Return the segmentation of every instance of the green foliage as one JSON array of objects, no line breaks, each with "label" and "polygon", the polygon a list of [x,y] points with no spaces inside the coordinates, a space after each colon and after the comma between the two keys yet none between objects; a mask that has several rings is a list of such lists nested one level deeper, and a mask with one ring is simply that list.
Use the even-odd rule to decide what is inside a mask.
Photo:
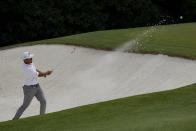
[{"label": "green foliage", "polygon": [[[191,22],[196,21],[196,1],[194,0],[163,0],[152,0],[154,4],[156,4],[159,8],[161,12],[162,15],[166,17],[164,18],[167,19],[167,22],[172,23],[187,22]],[[183,16],[183,19],[180,19],[180,16]]]},{"label": "green foliage", "polygon": [[[182,0],[178,1],[176,0],[172,1],[166,0],[98,0],[100,1],[94,0],[40,0],[0,0],[0,14],[1,18],[0,35],[0,46],[3,46],[11,44],[44,39],[51,38],[73,34],[98,30],[102,30],[134,27],[152,25],[159,23],[160,20],[167,18],[167,22],[163,24],[184,22],[195,21],[196,17],[196,2],[193,0]],[[179,21],[179,15],[183,15],[184,19]]]}]

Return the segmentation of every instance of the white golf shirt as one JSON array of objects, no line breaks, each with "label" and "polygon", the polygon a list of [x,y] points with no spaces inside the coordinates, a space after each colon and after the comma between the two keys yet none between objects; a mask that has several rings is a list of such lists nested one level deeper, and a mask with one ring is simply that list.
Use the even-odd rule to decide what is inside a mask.
[{"label": "white golf shirt", "polygon": [[38,84],[38,77],[39,73],[37,72],[34,64],[33,63],[29,64],[27,64],[23,63],[24,75],[25,82],[24,85],[33,85]]}]

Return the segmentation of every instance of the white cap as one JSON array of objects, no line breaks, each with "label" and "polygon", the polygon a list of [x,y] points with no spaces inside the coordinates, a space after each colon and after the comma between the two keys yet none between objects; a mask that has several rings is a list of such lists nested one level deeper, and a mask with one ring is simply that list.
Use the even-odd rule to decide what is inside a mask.
[{"label": "white cap", "polygon": [[31,58],[33,58],[34,54],[32,54],[29,52],[24,52],[21,57],[23,60]]}]

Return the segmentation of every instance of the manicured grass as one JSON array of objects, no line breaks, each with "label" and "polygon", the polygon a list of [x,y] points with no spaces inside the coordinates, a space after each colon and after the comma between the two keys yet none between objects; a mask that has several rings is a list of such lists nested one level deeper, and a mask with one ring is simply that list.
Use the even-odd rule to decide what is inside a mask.
[{"label": "manicured grass", "polygon": [[112,50],[118,47],[128,40],[132,39],[138,34],[143,31],[146,27],[142,28],[124,29],[116,30],[112,30],[100,31],[85,33],[74,35],[56,38],[38,41],[29,42],[18,44],[8,46],[4,47],[0,47],[0,49],[6,49],[12,47],[29,45],[40,44],[44,44],[42,43],[49,44],[67,44],[81,46],[93,48],[100,49]]},{"label": "manicured grass", "polygon": [[[99,31],[86,33],[75,35],[68,36],[45,40],[30,42],[14,45],[6,47],[1,47],[0,49],[5,49],[11,47],[21,46],[28,45],[41,44],[45,43],[46,44],[68,44],[89,47],[98,49],[113,50],[121,46],[126,42],[130,41],[134,39],[138,39],[142,46],[137,46],[132,50],[134,51],[142,53],[154,53],[159,54],[157,53],[165,54],[173,56],[178,56],[196,59],[196,36],[195,38],[196,30],[196,23],[188,23],[186,24],[181,24],[169,25],[150,27],[131,28],[127,29],[113,30]],[[142,35],[145,33],[143,32],[149,32],[145,35]]]},{"label": "manicured grass", "polygon": [[11,121],[5,122],[0,123],[0,130],[3,131],[192,131],[196,130],[196,123],[195,125],[196,117],[196,84],[188,86],[174,90],[137,96],[129,97],[111,101],[95,104],[79,107],[55,113],[23,119],[15,121]]},{"label": "manicured grass", "polygon": [[141,50],[140,51],[159,52],[159,53],[171,55],[184,56],[186,57],[195,59],[196,57],[196,39],[195,35],[196,31],[196,23],[190,23],[188,24],[181,24],[175,25],[161,26],[157,27],[157,31],[156,31],[152,33],[152,37],[145,37],[145,38],[142,43],[143,47],[139,49]]},{"label": "manicured grass", "polygon": [[[196,122],[196,84],[195,84],[175,90],[130,97],[96,104],[79,107],[55,113],[23,119],[15,121],[1,122],[0,125],[0,131],[78,131],[192,131],[196,130],[195,120]],[[196,57],[196,23],[189,23],[187,24],[169,25],[163,26],[135,28],[117,30],[101,31],[87,33],[63,37],[58,38],[19,44],[6,47],[1,47],[0,49],[6,49],[12,47],[39,44],[55,44],[69,44],[94,48],[100,49],[113,50],[119,47],[130,40],[137,39],[142,46],[134,46],[133,51],[145,53],[160,53],[175,56],[185,57],[195,59]],[[145,35],[142,34],[149,31],[151,32]],[[155,29],[154,32],[150,30]]]}]

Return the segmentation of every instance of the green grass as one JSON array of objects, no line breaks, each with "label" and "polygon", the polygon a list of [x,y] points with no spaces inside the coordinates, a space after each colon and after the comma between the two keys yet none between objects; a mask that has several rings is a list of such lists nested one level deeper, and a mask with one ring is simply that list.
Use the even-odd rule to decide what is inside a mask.
[{"label": "green grass", "polygon": [[[79,107],[55,113],[23,119],[15,121],[1,122],[0,125],[0,131],[74,131],[192,131],[196,130],[196,124],[195,126],[196,116],[196,84],[174,90],[137,96],[130,97],[96,104]],[[0,48],[0,49],[4,49],[21,46],[40,44],[68,44],[89,47],[98,49],[113,50],[121,46],[126,42],[138,38],[142,46],[134,46],[133,51],[145,53],[160,53],[175,56],[185,57],[187,58],[196,59],[196,23],[186,23],[188,24],[169,25],[152,27],[157,30],[147,34],[147,36],[142,36],[143,33],[153,29],[149,27],[134,28],[117,30],[100,31],[81,34],[57,38],[39,41],[29,42]]]},{"label": "green grass", "polygon": [[13,47],[23,46],[28,45],[41,44],[45,43],[46,44],[69,44],[73,45],[82,46],[99,49],[105,49],[112,50],[118,47],[128,40],[132,39],[138,34],[144,30],[146,28],[134,28],[132,29],[128,29],[112,30],[100,31],[85,33],[74,35],[56,38],[38,41],[29,42],[18,44],[2,47],[0,49],[5,49]]},{"label": "green grass", "polygon": [[158,53],[165,54],[173,56],[178,56],[196,59],[196,36],[195,38],[196,30],[196,23],[187,23],[185,24],[181,24],[169,25],[159,26],[153,27],[156,30],[152,32],[147,34],[147,36],[140,36],[145,32],[151,30],[152,28],[152,27],[146,27],[134,28],[115,30],[98,31],[69,36],[50,39],[25,43],[13,45],[5,47],[1,47],[0,49],[6,49],[12,47],[28,45],[41,44],[45,43],[46,44],[68,44],[89,47],[98,49],[113,50],[123,45],[124,43],[137,38],[138,38],[139,35],[139,42],[143,44],[140,48],[136,46],[134,50],[138,52],[147,53]]},{"label": "green grass", "polygon": [[4,122],[0,123],[0,130],[3,131],[192,131],[196,130],[196,123],[195,125],[196,117],[196,84],[188,86],[174,90],[137,96],[129,97],[111,101],[79,107],[55,113],[39,116],[12,121]]},{"label": "green grass", "polygon": [[196,23],[190,23],[188,24],[178,24],[174,25],[162,26],[157,27],[157,31],[155,31],[152,35],[152,37],[146,37],[143,41],[143,46],[140,50],[153,52],[152,51],[158,52],[164,54],[172,55],[183,56],[190,58],[196,58],[196,39],[195,35],[196,31]]}]

